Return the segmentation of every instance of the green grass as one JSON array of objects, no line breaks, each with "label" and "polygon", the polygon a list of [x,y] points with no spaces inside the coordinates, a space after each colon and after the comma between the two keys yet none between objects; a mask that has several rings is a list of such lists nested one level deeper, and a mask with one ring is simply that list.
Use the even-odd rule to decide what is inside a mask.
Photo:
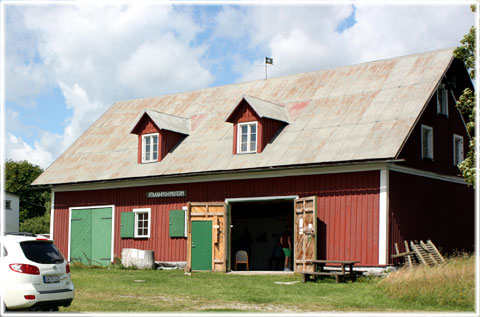
[{"label": "green grass", "polygon": [[[314,282],[305,283],[300,282],[300,276],[269,275],[257,276],[243,276],[218,273],[194,273],[186,276],[183,271],[126,270],[117,267],[105,268],[89,268],[72,266],[72,278],[76,288],[75,299],[70,307],[61,309],[61,311],[82,312],[270,312],[274,313],[303,312],[380,312],[419,311],[473,311],[473,305],[463,305],[455,306],[450,303],[422,301],[414,301],[393,296],[381,284],[379,278],[360,278],[354,283],[335,283],[334,279],[329,278]],[[278,284],[274,282],[294,282],[298,282],[290,285]]]},{"label": "green grass", "polygon": [[450,310],[474,311],[475,285],[475,257],[471,255],[463,255],[454,257],[447,259],[447,263],[431,268],[419,265],[414,269],[403,268],[395,273],[390,274],[379,283],[380,288],[384,290],[390,297],[411,303],[422,304],[428,303],[443,307]]}]

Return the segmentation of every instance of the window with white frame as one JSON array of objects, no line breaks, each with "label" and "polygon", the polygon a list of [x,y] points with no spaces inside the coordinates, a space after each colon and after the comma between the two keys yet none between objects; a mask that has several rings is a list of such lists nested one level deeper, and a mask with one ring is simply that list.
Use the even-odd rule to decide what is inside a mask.
[{"label": "window with white frame", "polygon": [[246,123],[239,123],[238,126],[237,137],[238,135],[237,144],[237,153],[257,153],[257,122],[248,122]]},{"label": "window with white frame", "polygon": [[135,223],[134,234],[135,238],[149,238],[150,236],[150,230],[151,220],[150,216],[151,212],[151,208],[145,208],[141,209],[132,209],[135,214]]},{"label": "window with white frame", "polygon": [[143,163],[154,162],[158,161],[158,141],[159,137],[158,133],[153,133],[155,134],[147,134],[142,136],[142,161]]},{"label": "window with white frame", "polygon": [[443,115],[448,116],[448,91],[445,86],[444,84],[440,84],[438,89],[437,92],[437,113]]},{"label": "window with white frame", "polygon": [[433,128],[425,125],[421,125],[421,143],[422,147],[421,151],[422,155],[422,158],[433,159]]},{"label": "window with white frame", "polygon": [[463,137],[455,134],[453,136],[453,162],[455,166],[456,166],[461,163],[464,159],[464,152]]}]

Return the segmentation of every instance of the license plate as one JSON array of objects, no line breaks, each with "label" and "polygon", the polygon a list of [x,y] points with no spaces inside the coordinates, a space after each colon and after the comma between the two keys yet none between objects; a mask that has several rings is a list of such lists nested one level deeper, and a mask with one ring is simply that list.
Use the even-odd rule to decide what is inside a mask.
[{"label": "license plate", "polygon": [[59,283],[60,281],[60,276],[56,275],[52,275],[50,276],[43,276],[44,283]]}]

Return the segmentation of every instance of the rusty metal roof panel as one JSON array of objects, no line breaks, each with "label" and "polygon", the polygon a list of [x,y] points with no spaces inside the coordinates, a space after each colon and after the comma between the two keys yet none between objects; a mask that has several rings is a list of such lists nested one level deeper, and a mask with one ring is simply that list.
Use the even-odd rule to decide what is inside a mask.
[{"label": "rusty metal roof panel", "polygon": [[[58,184],[170,175],[200,173],[280,166],[394,158],[412,129],[453,58],[452,49],[448,49],[325,70],[235,84],[155,97],[117,102],[112,106],[37,179],[34,184]],[[267,145],[261,154],[233,155],[233,125],[225,121],[234,105],[245,95],[269,114],[282,109],[282,116],[286,116],[289,123],[274,140]],[[160,163],[138,164],[138,137],[129,133],[138,119],[147,109],[153,113],[161,113],[184,119],[181,125],[188,120],[189,135],[178,144]]]},{"label": "rusty metal roof panel", "polygon": [[264,117],[284,122],[289,123],[288,114],[284,106],[280,105],[253,97],[252,96],[244,95],[238,103],[233,108],[229,113],[225,121],[230,122],[230,118],[237,108],[240,103],[245,100],[262,119]]},{"label": "rusty metal roof panel", "polygon": [[[187,135],[190,133],[190,119],[164,113],[160,112],[150,109],[146,109],[135,121],[135,127],[131,131],[132,134],[138,123],[145,114],[149,116],[152,121],[156,124],[158,128]],[[123,119],[118,121],[123,122]]]}]

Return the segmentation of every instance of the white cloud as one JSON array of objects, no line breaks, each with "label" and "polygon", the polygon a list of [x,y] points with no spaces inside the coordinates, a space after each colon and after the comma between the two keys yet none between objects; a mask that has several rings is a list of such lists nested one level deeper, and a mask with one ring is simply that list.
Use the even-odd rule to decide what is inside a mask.
[{"label": "white cloud", "polygon": [[[9,69],[7,73],[7,100],[22,106],[34,100],[36,96],[46,91],[50,82],[59,87],[65,98],[67,108],[73,112],[57,145],[58,150],[51,152],[50,162],[76,139],[115,101],[207,87],[214,78],[207,69],[201,65],[205,47],[192,45],[195,35],[202,30],[202,26],[196,24],[189,10],[175,9],[169,5],[128,5],[102,6],[76,3],[63,5],[21,6],[7,10],[12,17],[6,27],[7,33],[12,35],[7,39],[6,46],[13,48],[7,51]],[[32,147],[11,133],[10,145],[15,145],[7,154],[19,157],[22,150],[28,159],[35,152],[41,162],[48,164],[47,150],[49,143],[41,138]],[[28,48],[21,46],[22,41],[15,39],[28,38]],[[26,59],[25,52],[34,56]],[[7,125],[7,132],[12,132]]]},{"label": "white cloud", "polygon": [[[319,6],[295,7],[253,7],[247,23],[240,23],[239,26],[250,27],[251,44],[263,47],[263,52],[274,58],[275,67],[269,67],[269,77],[336,67],[409,54],[457,46],[460,40],[474,22],[474,17],[468,5],[432,5],[428,6],[384,5],[356,5],[355,24],[340,34],[336,31],[337,25],[352,13],[352,6],[326,7]],[[240,81],[263,78],[264,70],[257,66],[263,64],[263,58],[244,65]],[[225,23],[235,24],[236,22],[225,18],[219,20],[227,31],[233,28]],[[248,31],[238,29],[237,35]],[[232,12],[226,12],[225,15],[233,16]],[[218,36],[228,36],[222,33]]]},{"label": "white cloud", "polygon": [[7,158],[14,160],[27,160],[31,163],[39,166],[45,168],[52,163],[56,156],[60,154],[58,150],[58,144],[60,136],[46,132],[42,134],[39,141],[35,141],[33,147],[26,143],[23,139],[8,132],[5,142],[5,153]]},{"label": "white cloud", "polygon": [[[35,106],[35,97],[54,86],[59,87],[72,114],[62,135],[41,132],[32,146],[17,136],[13,123],[20,127],[19,121],[7,122],[7,157],[18,159],[30,159],[43,167],[48,165],[62,152],[111,105],[116,101],[140,97],[146,97],[206,87],[213,82],[214,77],[206,65],[212,69],[225,69],[222,63],[230,62],[230,69],[237,71],[238,81],[264,78],[263,56],[273,57],[275,66],[269,67],[269,77],[334,67],[390,57],[455,46],[473,23],[474,16],[467,5],[404,6],[400,5],[356,5],[355,24],[340,34],[336,31],[339,24],[352,14],[353,7],[349,5],[281,5],[225,6],[214,16],[209,12],[182,6],[158,5],[97,5],[77,3],[60,5],[14,6],[6,9],[6,80],[7,102],[14,102],[20,106]],[[204,43],[196,38],[200,33]],[[210,55],[216,59],[205,60]],[[206,46],[213,44],[218,45],[212,48]]]}]

